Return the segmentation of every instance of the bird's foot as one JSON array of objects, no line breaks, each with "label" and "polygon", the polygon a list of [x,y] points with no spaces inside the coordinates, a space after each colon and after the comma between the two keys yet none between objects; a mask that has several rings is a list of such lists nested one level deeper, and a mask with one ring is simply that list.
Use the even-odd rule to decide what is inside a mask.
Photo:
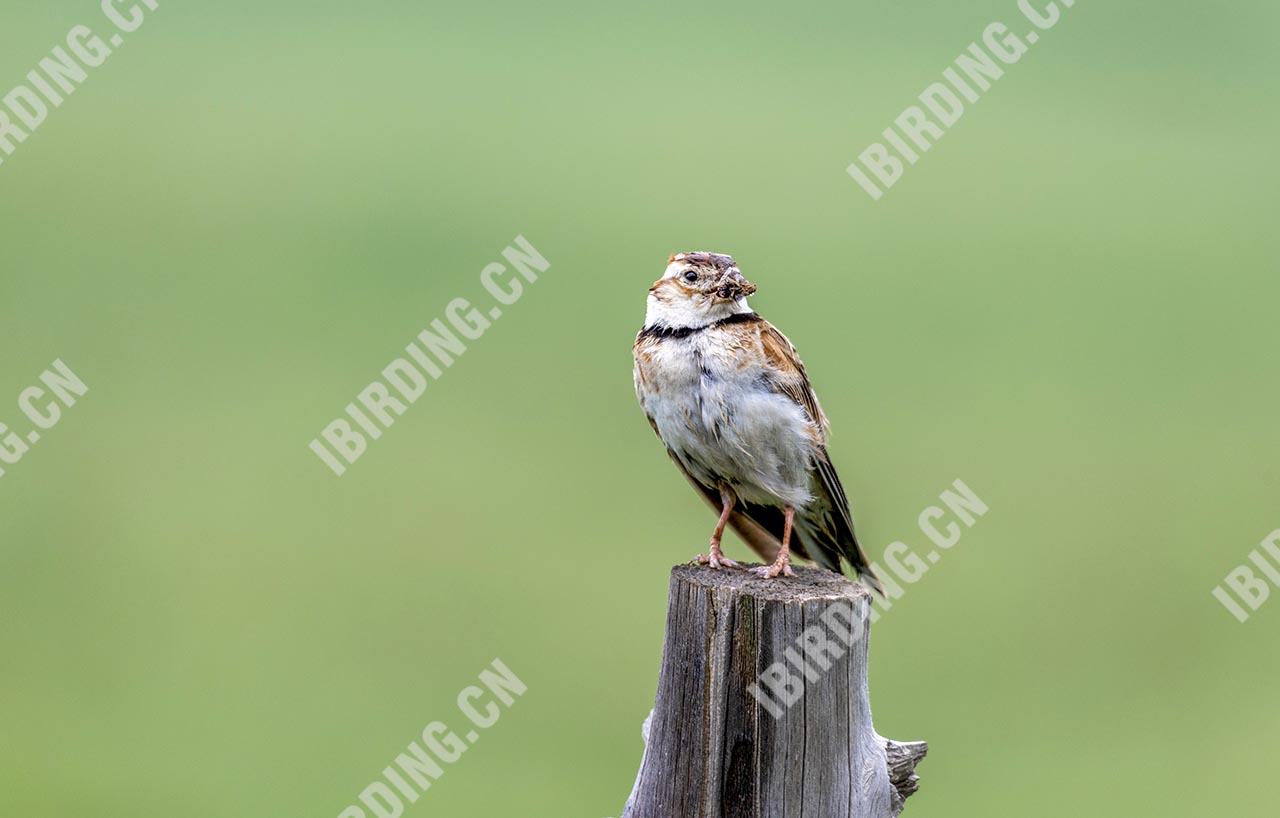
[{"label": "bird's foot", "polygon": [[751,573],[765,579],[771,579],[780,576],[795,577],[796,575],[790,565],[789,559],[780,559],[767,566],[760,566],[749,569]]},{"label": "bird's foot", "polygon": [[718,569],[722,567],[735,568],[740,567],[738,563],[726,557],[717,544],[713,543],[708,556],[698,555],[693,562],[702,565],[707,565],[714,569]]}]

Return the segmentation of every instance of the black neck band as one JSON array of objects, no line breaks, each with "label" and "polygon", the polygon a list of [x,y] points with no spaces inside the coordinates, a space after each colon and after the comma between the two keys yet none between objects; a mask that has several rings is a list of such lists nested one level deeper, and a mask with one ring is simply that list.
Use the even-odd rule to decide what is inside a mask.
[{"label": "black neck band", "polygon": [[760,319],[756,313],[736,313],[711,324],[699,327],[685,327],[675,328],[658,325],[646,327],[640,333],[641,338],[672,339],[679,339],[686,338],[709,329],[727,325],[751,322]]}]

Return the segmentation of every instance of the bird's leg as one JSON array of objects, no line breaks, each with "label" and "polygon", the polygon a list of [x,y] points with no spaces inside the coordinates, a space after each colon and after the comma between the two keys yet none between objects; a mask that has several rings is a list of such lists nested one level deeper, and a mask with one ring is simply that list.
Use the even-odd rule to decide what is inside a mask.
[{"label": "bird's leg", "polygon": [[774,578],[780,575],[794,577],[795,574],[790,565],[790,541],[793,525],[795,510],[793,506],[786,506],[784,529],[782,540],[781,549],[776,559],[771,565],[752,568],[752,572],[764,578]]},{"label": "bird's leg", "polygon": [[722,486],[720,490],[722,505],[722,512],[711,538],[708,556],[698,555],[695,561],[699,564],[705,564],[714,569],[722,567],[738,567],[738,563],[725,557],[721,549],[721,541],[723,533],[735,503],[732,493],[726,488]]}]

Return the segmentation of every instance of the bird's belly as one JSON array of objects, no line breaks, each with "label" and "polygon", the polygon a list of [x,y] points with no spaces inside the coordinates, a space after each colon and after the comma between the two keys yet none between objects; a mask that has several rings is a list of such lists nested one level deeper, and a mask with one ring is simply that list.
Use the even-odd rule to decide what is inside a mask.
[{"label": "bird's belly", "polygon": [[651,413],[663,439],[694,478],[708,486],[729,485],[741,500],[758,504],[805,506],[811,499],[811,472],[815,441],[813,425],[799,406],[784,396],[763,387],[751,373],[702,369],[696,378],[664,384],[657,400],[649,402]]}]

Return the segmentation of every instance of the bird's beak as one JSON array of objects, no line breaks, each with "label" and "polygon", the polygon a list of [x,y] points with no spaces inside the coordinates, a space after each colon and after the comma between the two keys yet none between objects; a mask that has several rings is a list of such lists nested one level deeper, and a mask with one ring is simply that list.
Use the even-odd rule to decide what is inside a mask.
[{"label": "bird's beak", "polygon": [[740,298],[753,295],[758,287],[745,279],[738,271],[732,271],[721,280],[720,285],[716,292],[716,296],[720,299],[734,301]]}]

